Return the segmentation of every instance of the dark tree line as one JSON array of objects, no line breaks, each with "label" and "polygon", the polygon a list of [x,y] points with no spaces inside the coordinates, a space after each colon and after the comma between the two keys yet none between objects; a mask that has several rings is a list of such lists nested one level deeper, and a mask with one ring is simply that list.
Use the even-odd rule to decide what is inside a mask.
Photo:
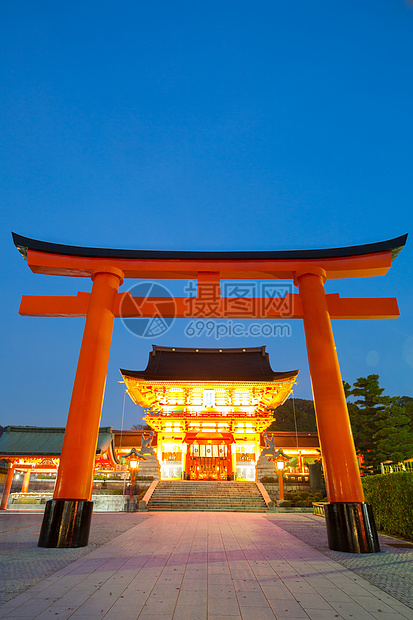
[{"label": "dark tree line", "polygon": [[363,473],[380,473],[380,463],[386,461],[397,463],[413,456],[413,398],[405,396],[398,396],[392,397],[383,395],[383,389],[379,385],[379,375],[374,374],[358,378],[352,386],[344,381],[344,388],[348,402],[349,414],[357,453],[363,456]]},{"label": "dark tree line", "polygon": [[275,419],[267,430],[272,431],[295,431],[295,424],[297,427],[297,431],[316,432],[317,428],[315,415],[314,404],[312,400],[290,398],[272,412]]},{"label": "dark tree line", "polygon": [[[413,398],[408,396],[385,396],[379,384],[379,375],[372,375],[358,378],[354,384],[343,383],[347,401],[353,435],[357,453],[363,457],[362,473],[380,473],[380,463],[386,461],[397,463],[413,456]],[[317,430],[313,400],[290,398],[273,412],[274,420],[268,430],[273,431],[284,431],[295,432],[296,426],[298,431],[313,432]]]},{"label": "dark tree line", "polygon": [[146,424],[139,423],[131,426],[131,430],[151,430],[151,428],[150,426]]}]

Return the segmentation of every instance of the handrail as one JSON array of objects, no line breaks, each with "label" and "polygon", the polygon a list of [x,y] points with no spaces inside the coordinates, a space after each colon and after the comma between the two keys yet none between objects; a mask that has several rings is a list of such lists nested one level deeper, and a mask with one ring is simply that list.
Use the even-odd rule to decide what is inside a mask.
[{"label": "handrail", "polygon": [[387,464],[381,463],[381,473],[383,474],[400,473],[405,472],[409,473],[413,473],[413,461],[404,461],[403,463],[393,464],[395,463]]},{"label": "handrail", "polygon": [[138,511],[146,511],[147,509],[147,505],[159,481],[160,480],[154,480],[151,484],[149,488],[147,490],[143,498],[139,502],[138,507]]},{"label": "handrail", "polygon": [[264,501],[265,502],[268,509],[271,512],[275,510],[275,503],[271,499],[267,491],[264,486],[261,482],[256,482],[256,485],[262,496]]},{"label": "handrail", "polygon": [[329,502],[313,502],[312,507],[313,505],[313,515],[315,515],[325,517],[325,513],[324,509],[325,505]]}]

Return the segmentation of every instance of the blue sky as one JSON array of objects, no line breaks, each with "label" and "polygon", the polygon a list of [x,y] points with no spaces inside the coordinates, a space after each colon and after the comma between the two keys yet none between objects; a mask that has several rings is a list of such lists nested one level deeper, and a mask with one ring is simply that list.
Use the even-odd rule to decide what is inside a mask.
[{"label": "blue sky", "polygon": [[[33,275],[11,242],[10,230],[40,240],[79,245],[144,249],[273,250],[347,246],[384,240],[411,231],[413,216],[413,124],[413,4],[400,0],[371,0],[342,3],[297,0],[245,1],[166,0],[110,2],[16,2],[3,5],[0,38],[1,214],[2,312],[1,424],[65,425],[84,320],[22,317],[17,313],[22,294],[67,295],[91,288],[88,280]],[[326,283],[327,292],[338,292],[343,296],[397,296],[402,316],[398,320],[334,321],[333,326],[343,377],[348,381],[377,372],[388,395],[413,395],[412,252],[410,241],[385,277]],[[195,341],[185,337],[185,321],[179,319],[167,333],[153,341],[132,336],[118,320],[115,325],[101,424],[121,426],[124,391],[118,368],[144,369],[152,343],[167,346],[195,346]],[[301,369],[294,395],[310,399],[311,391],[302,322],[291,321],[291,337],[222,338],[200,337],[196,346],[267,346],[274,370]],[[140,411],[126,400],[124,427],[139,421]],[[171,289],[181,294],[184,284],[176,282]]]}]

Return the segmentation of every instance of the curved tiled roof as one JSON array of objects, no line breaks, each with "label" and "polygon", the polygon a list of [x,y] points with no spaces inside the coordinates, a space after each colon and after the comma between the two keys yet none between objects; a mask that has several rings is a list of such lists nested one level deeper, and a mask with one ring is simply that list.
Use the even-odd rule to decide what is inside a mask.
[{"label": "curved tiled roof", "polygon": [[[49,456],[60,456],[62,448],[65,428],[43,427],[17,426],[8,426],[3,434],[0,438],[0,456],[11,456],[15,455],[36,457]],[[100,427],[99,432],[96,453],[98,456],[104,454],[109,448],[113,438],[112,427]]]},{"label": "curved tiled roof", "polygon": [[157,346],[153,345],[153,349],[149,356],[149,360],[145,370],[138,371],[119,369],[124,377],[142,379],[146,381],[186,380],[201,381],[261,381],[266,382],[287,378],[294,379],[300,371],[274,372],[271,367],[268,354],[265,350],[265,347],[220,349],[216,348],[174,348]]}]

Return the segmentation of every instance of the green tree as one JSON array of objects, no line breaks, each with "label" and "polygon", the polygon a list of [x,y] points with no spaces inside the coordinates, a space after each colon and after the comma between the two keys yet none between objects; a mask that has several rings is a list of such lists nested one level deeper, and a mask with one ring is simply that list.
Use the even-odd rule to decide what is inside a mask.
[{"label": "green tree", "polygon": [[378,473],[381,460],[377,452],[376,444],[373,438],[375,434],[380,428],[379,423],[383,409],[382,398],[383,389],[379,387],[379,375],[373,374],[366,377],[359,377],[353,385],[353,389],[349,392],[355,399],[354,403],[355,407],[349,407],[349,413],[357,452],[363,456],[363,464],[362,468],[364,473]]},{"label": "green tree", "polygon": [[267,430],[272,431],[295,431],[295,422],[297,426],[297,431],[316,432],[317,430],[314,407],[313,401],[304,399],[294,399],[290,398],[274,410],[273,409],[274,420],[271,425]]},{"label": "green tree", "polygon": [[386,397],[383,397],[384,408],[379,423],[379,428],[373,438],[376,444],[377,453],[380,458],[380,462],[387,460],[398,463],[413,456],[413,433],[410,428],[412,418],[408,415],[406,406],[400,405],[400,397]]},{"label": "green tree", "polygon": [[408,396],[401,396],[398,401],[398,405],[405,408],[406,411],[406,415],[408,415],[410,421],[409,426],[411,431],[413,432],[413,398]]},{"label": "green tree", "polygon": [[345,394],[347,401],[347,406],[351,423],[353,434],[354,437],[354,432],[355,421],[358,411],[358,407],[354,402],[348,401],[348,398],[352,396],[352,392],[351,385],[343,380],[343,386]]},{"label": "green tree", "polygon": [[355,402],[348,402],[349,414],[357,453],[363,456],[362,473],[371,474],[380,473],[380,463],[386,460],[397,462],[413,456],[413,433],[411,428],[413,408],[413,400],[408,397],[390,397],[382,395],[384,390],[379,386],[379,375],[374,374],[358,378],[352,388],[347,382],[343,383],[346,398],[353,397]]}]

